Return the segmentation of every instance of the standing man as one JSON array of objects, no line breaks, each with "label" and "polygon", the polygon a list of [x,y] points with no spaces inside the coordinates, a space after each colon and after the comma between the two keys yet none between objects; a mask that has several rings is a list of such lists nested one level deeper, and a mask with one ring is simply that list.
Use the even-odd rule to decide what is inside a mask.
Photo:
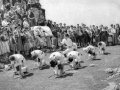
[{"label": "standing man", "polygon": [[53,36],[52,39],[52,45],[54,45],[55,50],[57,47],[57,40],[58,36],[57,29],[56,27],[58,26],[54,26],[54,29],[52,31]]},{"label": "standing man", "polygon": [[116,24],[116,28],[115,26],[116,32],[116,43],[118,46],[119,43],[118,38],[120,29],[119,24]]},{"label": "standing man", "polygon": [[77,34],[76,39],[78,46],[81,46],[81,44],[82,38],[81,40],[82,36],[81,27],[80,28],[79,24],[77,24],[77,32],[76,30]]},{"label": "standing man", "polygon": [[59,24],[60,29],[62,29],[62,23]]},{"label": "standing man", "polygon": [[111,24],[111,32],[113,36],[112,35],[113,41],[113,45],[117,44],[116,43],[116,38],[115,40],[116,35],[116,31],[113,24]]},{"label": "standing man", "polygon": [[35,16],[33,12],[34,12],[33,8],[32,8],[28,11],[28,15],[30,26],[32,26],[36,25]]}]

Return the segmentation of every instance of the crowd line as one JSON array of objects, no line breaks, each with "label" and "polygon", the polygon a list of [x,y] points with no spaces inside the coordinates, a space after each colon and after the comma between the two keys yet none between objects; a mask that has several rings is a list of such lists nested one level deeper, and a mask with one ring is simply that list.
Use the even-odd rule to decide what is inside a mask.
[{"label": "crowd line", "polygon": [[[31,51],[37,49],[46,49],[51,52],[52,51],[61,50],[62,48],[61,42],[64,37],[65,33],[69,34],[71,40],[76,43],[78,47],[84,47],[88,45],[89,44],[95,45],[99,42],[102,41],[106,43],[108,45],[118,45],[119,43],[120,28],[119,24],[114,25],[112,24],[111,23],[111,28],[109,28],[106,26],[102,25],[98,26],[94,25],[88,26],[84,24],[77,24],[77,26],[70,25],[69,27],[68,25],[61,23],[57,24],[57,23],[50,20],[46,20],[45,17],[45,11],[41,7],[39,0],[35,0],[36,2],[32,2],[35,1],[33,0],[30,2],[26,2],[23,0],[25,2],[17,2],[13,5],[12,5],[8,2],[3,5],[3,7],[0,11],[0,55],[2,55],[7,58],[9,55],[10,54],[20,53],[26,56],[29,56]],[[36,36],[33,31],[30,28],[36,26],[45,26],[49,27],[53,35],[52,36],[50,35],[46,36],[43,32],[44,35],[42,35],[39,33],[38,32]]]}]

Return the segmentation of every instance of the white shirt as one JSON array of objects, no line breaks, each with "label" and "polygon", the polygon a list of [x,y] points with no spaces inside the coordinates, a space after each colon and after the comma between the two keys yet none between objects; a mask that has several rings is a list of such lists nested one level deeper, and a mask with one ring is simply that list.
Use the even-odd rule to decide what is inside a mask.
[{"label": "white shirt", "polygon": [[116,30],[113,28],[111,28],[111,33],[116,33]]},{"label": "white shirt", "polygon": [[39,59],[43,59],[45,57],[45,53],[43,51],[39,50],[35,50],[31,52],[31,55],[35,56],[33,55],[37,54]]},{"label": "white shirt", "polygon": [[3,4],[0,8],[2,10],[4,10],[4,6]]},{"label": "white shirt", "polygon": [[72,52],[69,52],[67,56],[69,57],[71,55],[77,57],[75,56],[79,56],[79,52],[75,51],[70,51]]},{"label": "white shirt", "polygon": [[21,65],[25,65],[23,64],[27,61],[26,60],[23,55],[19,54],[15,54],[11,55],[14,56],[16,61],[15,62],[15,66]]},{"label": "white shirt", "polygon": [[40,18],[39,17],[39,10],[36,8],[34,8],[34,14],[36,19]]},{"label": "white shirt", "polygon": [[81,61],[80,57],[81,58],[80,56],[82,55],[77,51],[72,51],[68,53],[67,58],[71,57],[70,56],[74,57],[77,61]]},{"label": "white shirt", "polygon": [[24,21],[23,24],[24,27],[29,27],[29,23],[26,21]]},{"label": "white shirt", "polygon": [[94,51],[95,51],[95,47],[91,45],[90,45],[85,48],[82,49],[86,51],[88,52],[89,50]]},{"label": "white shirt", "polygon": [[59,52],[54,52],[50,55],[49,59],[54,60],[55,58],[60,59],[65,56],[61,55],[63,54]]},{"label": "white shirt", "polygon": [[5,13],[4,15],[4,19],[5,18],[9,17],[9,13]]},{"label": "white shirt", "polygon": [[9,22],[8,22],[5,20],[2,21],[2,26],[4,27],[8,26]]},{"label": "white shirt", "polygon": [[99,48],[106,48],[106,43],[102,41],[101,40],[102,45],[100,46],[98,45]]},{"label": "white shirt", "polygon": [[71,32],[75,31],[71,28],[67,30],[68,35],[70,30],[70,32]]},{"label": "white shirt", "polygon": [[61,43],[67,45],[67,48],[71,47],[72,45],[73,47],[73,43],[71,39],[69,38],[65,39],[63,39]]}]

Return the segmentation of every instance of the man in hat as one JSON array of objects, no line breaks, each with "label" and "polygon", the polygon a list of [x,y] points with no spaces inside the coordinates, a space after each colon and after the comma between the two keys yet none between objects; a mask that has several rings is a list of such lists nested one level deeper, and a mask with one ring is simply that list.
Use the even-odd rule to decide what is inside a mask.
[{"label": "man in hat", "polygon": [[45,57],[45,53],[43,51],[39,50],[35,50],[31,52],[31,56],[34,57],[32,58],[36,60],[38,68],[41,69],[43,68],[44,65],[45,67],[46,63],[44,59]]},{"label": "man in hat", "polygon": [[81,67],[81,62],[83,62],[81,59],[82,54],[81,54],[77,51],[72,51],[68,53],[67,58],[69,64],[72,70],[73,69],[77,69]]},{"label": "man in hat", "polygon": [[[50,58],[50,64],[53,69],[55,75],[60,76],[62,76],[64,73],[64,68],[63,64],[64,56],[63,57],[62,53],[58,52],[54,52],[50,55],[49,60]],[[61,72],[58,72],[59,71]]]}]

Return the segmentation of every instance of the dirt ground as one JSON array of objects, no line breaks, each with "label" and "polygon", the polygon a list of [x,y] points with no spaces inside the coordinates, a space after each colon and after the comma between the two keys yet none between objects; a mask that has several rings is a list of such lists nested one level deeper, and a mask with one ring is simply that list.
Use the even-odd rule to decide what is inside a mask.
[{"label": "dirt ground", "polygon": [[[0,72],[0,90],[100,90],[108,86],[108,82],[104,81],[108,76],[105,72],[104,70],[107,68],[114,68],[119,66],[120,64],[120,46],[109,46],[111,47],[107,47],[107,54],[105,55],[98,55],[96,60],[92,61],[89,61],[87,58],[87,54],[82,51],[82,49],[79,49],[79,51],[83,54],[82,59],[85,63],[81,64],[85,67],[83,68],[78,70],[74,70],[66,71],[66,75],[64,77],[60,78],[55,78],[54,76],[50,78],[48,77],[53,74],[52,68],[47,68],[43,70],[38,70],[30,71],[31,74],[27,77],[23,79],[13,79],[12,76],[12,72],[14,71],[6,71]],[[28,66],[31,70],[34,66],[34,62],[32,60],[28,60],[27,63]],[[119,77],[116,78],[118,79],[109,80],[109,82],[116,82],[118,85],[120,82]],[[67,64],[65,67],[65,70],[68,70],[69,68],[69,66]],[[90,67],[89,64],[95,64],[95,67]],[[46,61],[49,56],[51,54],[47,54],[47,56]]]}]

